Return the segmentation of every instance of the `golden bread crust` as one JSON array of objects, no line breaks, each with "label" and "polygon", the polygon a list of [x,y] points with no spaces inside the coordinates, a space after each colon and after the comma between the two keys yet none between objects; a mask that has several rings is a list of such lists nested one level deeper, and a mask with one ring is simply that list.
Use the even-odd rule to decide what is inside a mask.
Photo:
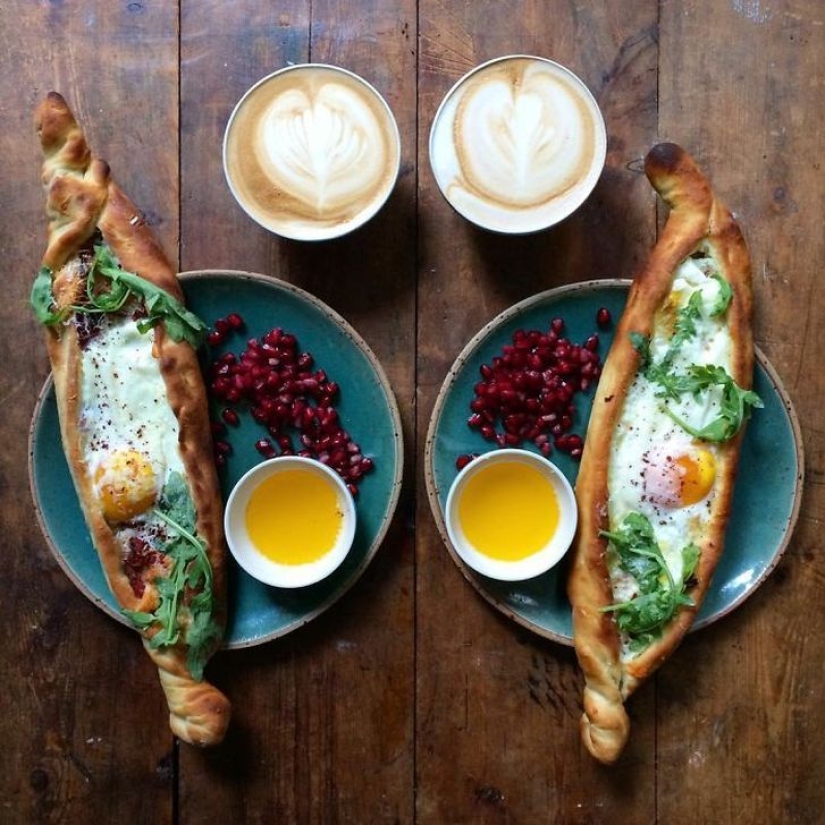
[{"label": "golden bread crust", "polygon": [[[49,227],[43,264],[53,272],[52,292],[59,308],[74,303],[86,286],[79,255],[98,231],[124,267],[182,300],[183,296],[177,275],[137,208],[111,179],[109,165],[93,156],[78,124],[62,96],[52,91],[37,109],[35,123],[43,150],[43,184],[46,192]],[[220,490],[212,456],[206,393],[195,350],[186,342],[174,342],[159,324],[154,330],[153,355],[158,359],[168,402],[179,424],[179,450],[197,516],[196,528],[205,545],[213,573],[213,592],[220,607],[216,617],[222,627],[225,615],[225,551]],[[155,587],[147,586],[140,597],[134,593],[122,559],[122,550],[93,493],[91,475],[84,459],[79,426],[81,351],[75,324],[62,324],[45,329],[53,376],[63,444],[82,509],[108,583],[119,605],[125,610],[152,612],[159,602]],[[223,736],[230,713],[228,700],[209,684],[195,681],[187,668],[185,646],[179,645],[151,652],[168,697],[174,697],[174,710],[170,704],[174,733],[195,744],[216,744]],[[163,574],[163,560],[155,563],[152,573]]]},{"label": "golden bread crust", "polygon": [[699,545],[700,554],[694,583],[688,592],[695,606],[681,609],[657,641],[627,663],[622,661],[619,636],[612,612],[603,609],[614,602],[606,560],[607,541],[599,533],[608,528],[608,470],[613,436],[626,396],[640,366],[640,355],[632,344],[630,332],[650,335],[656,311],[668,296],[676,267],[702,243],[708,244],[735,296],[726,316],[733,344],[731,376],[741,388],[750,389],[753,374],[752,293],[749,258],[742,234],[729,211],[714,197],[710,185],[689,154],[675,144],[660,144],[649,151],[644,168],[653,187],[671,209],[664,228],[645,265],[635,278],[594,398],[576,489],[579,511],[579,523],[567,589],[573,612],[574,645],[586,682],[581,736],[589,752],[606,764],[619,758],[630,732],[624,701],[672,653],[690,627],[704,597],[719,558],[729,514],[742,433],[720,446],[714,495],[707,531]]}]

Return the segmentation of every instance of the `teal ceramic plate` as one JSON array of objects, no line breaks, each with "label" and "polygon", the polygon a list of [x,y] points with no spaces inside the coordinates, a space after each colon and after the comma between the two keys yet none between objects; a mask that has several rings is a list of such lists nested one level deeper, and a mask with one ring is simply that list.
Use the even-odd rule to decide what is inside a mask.
[{"label": "teal ceramic plate", "polygon": [[[366,344],[344,319],[311,295],[287,283],[264,276],[238,272],[208,271],[181,275],[189,307],[209,324],[233,311],[245,319],[245,330],[216,351],[242,351],[246,341],[278,325],[296,335],[301,348],[312,353],[317,365],[341,386],[338,410],[347,431],[374,461],[374,470],[361,482],[357,504],[358,525],[353,546],[343,565],[321,583],[292,591],[268,587],[251,578],[229,557],[229,613],[225,647],[232,648],[250,646],[281,636],[308,622],[342,596],[362,574],[381,543],[397,505],[402,477],[402,429],[397,405],[384,372]],[[60,565],[84,594],[118,620],[124,621],[112,599],[85,526],[62,451],[54,392],[50,379],[44,388],[35,412],[30,433],[30,474],[33,497],[43,531]],[[261,459],[253,443],[267,434],[247,415],[239,428],[227,428],[233,452],[221,477],[224,498],[243,473]]]},{"label": "teal ceramic plate", "polygon": [[[600,337],[600,354],[604,357],[612,340],[612,330],[625,305],[629,281],[607,280],[572,285],[544,292],[511,307],[485,326],[468,344],[450,371],[435,404],[425,449],[425,473],[430,503],[438,528],[454,560],[477,591],[501,612],[539,634],[565,644],[572,644],[571,608],[565,592],[566,565],[561,565],[540,577],[516,583],[499,582],[473,573],[457,556],[448,539],[443,516],[447,494],[457,471],[454,462],[459,455],[489,451],[492,446],[466,424],[480,365],[490,362],[517,329],[547,329],[552,318],[559,315],[566,321],[565,336],[579,344],[596,330]],[[798,515],[804,466],[799,426],[789,399],[772,367],[758,351],[754,387],[766,405],[754,413],[743,441],[739,475],[726,542],[726,549],[693,628],[706,626],[741,604],[767,577],[786,548]],[[585,434],[593,392],[577,396],[574,432]],[[552,458],[572,484],[576,481],[578,464],[566,455],[554,450]],[[602,306],[610,310],[614,322],[607,331],[597,329],[596,314]]]}]

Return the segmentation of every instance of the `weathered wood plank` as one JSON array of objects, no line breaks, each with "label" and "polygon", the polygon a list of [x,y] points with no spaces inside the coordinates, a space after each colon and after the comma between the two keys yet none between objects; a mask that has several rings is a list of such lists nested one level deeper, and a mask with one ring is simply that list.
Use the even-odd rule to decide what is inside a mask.
[{"label": "weathered wood plank", "polygon": [[[408,480],[414,471],[413,429],[415,364],[415,312],[414,181],[415,100],[414,3],[300,2],[270,8],[191,1],[182,4],[183,266],[188,269],[222,267],[251,270],[287,280],[311,292],[342,314],[363,336],[383,365],[396,392],[406,433]],[[413,798],[413,552],[410,514],[412,487],[408,482],[393,527],[366,574],[341,601],[303,630],[255,649],[222,654],[216,663],[216,676],[235,702],[235,719],[226,745],[210,754],[181,754],[180,821],[309,822],[411,822]],[[315,245],[281,240],[259,228],[235,204],[224,181],[220,161],[220,140],[233,105],[249,85],[291,61],[338,64],[365,77],[385,95],[397,118],[402,135],[402,175],[388,205],[369,224],[344,239]],[[223,37],[202,22],[219,15]]]},{"label": "weathered wood plank", "polygon": [[797,407],[808,452],[808,481],[799,528],[780,566],[749,602],[714,627],[694,635],[659,676],[659,814],[663,822],[680,819],[689,804],[697,821],[720,818],[730,822],[816,822],[824,817],[825,774],[819,748],[825,713],[817,695],[822,676],[825,630],[822,610],[824,568],[816,548],[821,545],[822,489],[821,400],[825,383],[818,361],[824,341],[825,309],[816,295],[823,248],[823,192],[820,162],[825,101],[825,34],[821,5],[812,1],[783,3],[733,2],[708,15],[702,3],[661,6],[660,134],[688,146],[705,165],[719,192],[740,217],[750,247],[754,270],[757,340],[777,369]]},{"label": "weathered wood plank", "polygon": [[[609,8],[584,3],[562,4],[550,10],[543,3],[481,4],[421,1],[419,156],[420,191],[419,274],[419,441],[423,439],[436,393],[453,359],[469,338],[499,311],[529,295],[565,283],[630,274],[649,248],[655,229],[655,214],[647,183],[633,168],[656,134],[656,3],[637,2]],[[633,712],[638,719],[627,761],[609,773],[597,767],[579,745],[580,679],[571,649],[542,640],[506,621],[474,593],[451,561],[436,532],[422,490],[418,512],[418,615],[417,732],[418,820],[422,822],[595,822],[620,809],[625,822],[654,821],[653,695],[640,696]],[[527,237],[500,237],[474,229],[445,204],[430,173],[427,144],[430,122],[443,95],[463,73],[482,61],[507,53],[533,53],[555,59],[579,74],[595,94],[605,115],[609,138],[608,164],[593,196],[577,213],[553,230]]]},{"label": "weathered wood plank", "polygon": [[175,5],[72,3],[37,4],[14,2],[0,7],[0,48],[4,56],[0,140],[7,171],[0,180],[4,211],[0,229],[5,295],[1,323],[6,351],[0,370],[5,406],[0,482],[3,499],[0,522],[7,567],[5,592],[0,604],[0,646],[5,698],[0,724],[3,746],[0,818],[3,822],[134,821],[172,821],[174,760],[165,704],[155,670],[135,635],[92,606],[59,569],[37,527],[28,488],[26,434],[37,394],[48,370],[45,344],[26,303],[32,280],[44,248],[46,219],[40,184],[40,152],[33,126],[34,108],[49,89],[60,91],[69,101],[96,151],[109,161],[119,182],[146,212],[170,255],[177,255],[177,45]]}]

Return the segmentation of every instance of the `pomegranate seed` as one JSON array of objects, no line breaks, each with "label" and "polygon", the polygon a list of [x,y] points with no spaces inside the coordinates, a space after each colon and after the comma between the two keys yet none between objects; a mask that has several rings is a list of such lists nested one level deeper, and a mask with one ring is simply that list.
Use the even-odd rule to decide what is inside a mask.
[{"label": "pomegranate seed", "polygon": [[[495,442],[499,446],[518,446],[526,440],[533,443],[548,456],[555,446],[572,455],[574,451],[580,452],[582,444],[580,436],[567,436],[573,425],[575,393],[588,389],[600,374],[599,335],[593,332],[580,346],[563,337],[566,322],[558,317],[552,319],[547,332],[536,330],[515,330],[509,343],[501,347],[501,354],[479,367],[480,379],[475,385],[467,424],[487,441]],[[466,466],[466,456],[460,456],[459,461]]]},{"label": "pomegranate seed", "polygon": [[465,454],[460,456],[456,460],[455,465],[457,470],[461,470],[470,463],[473,459],[477,457],[477,454]]},{"label": "pomegranate seed", "polygon": [[[240,354],[224,353],[210,365],[208,387],[211,395],[227,404],[221,412],[222,421],[213,423],[213,435],[217,440],[227,432],[224,423],[237,426],[244,411],[265,428],[271,438],[257,439],[255,449],[267,458],[280,454],[295,454],[293,435],[300,440],[298,455],[315,458],[330,465],[350,484],[355,484],[373,468],[373,460],[363,456],[360,446],[352,440],[343,427],[333,403],[340,391],[339,384],[330,380],[323,369],[315,369],[314,356],[299,349],[296,337],[280,328],[273,328],[259,338],[249,338]],[[228,334],[246,325],[239,313],[231,313],[215,322],[213,340],[222,343]],[[216,456],[226,454],[216,447]]]},{"label": "pomegranate seed", "polygon": [[224,342],[225,338],[224,334],[223,334],[217,330],[212,330],[207,336],[207,341],[210,346],[217,346]]},{"label": "pomegranate seed", "polygon": [[263,454],[274,449],[271,443],[268,439],[260,439],[255,442],[255,449]]},{"label": "pomegranate seed", "polygon": [[225,456],[230,454],[232,451],[232,447],[228,442],[221,440],[216,440],[214,443],[214,448],[217,453]]},{"label": "pomegranate seed", "polygon": [[612,319],[610,311],[607,308],[603,307],[597,311],[596,320],[597,326],[602,329],[604,329],[610,326]]}]

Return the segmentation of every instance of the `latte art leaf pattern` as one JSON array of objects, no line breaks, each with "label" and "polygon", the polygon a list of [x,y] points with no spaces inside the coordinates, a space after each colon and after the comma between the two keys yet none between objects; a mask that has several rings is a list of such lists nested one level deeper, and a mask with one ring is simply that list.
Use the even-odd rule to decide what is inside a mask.
[{"label": "latte art leaf pattern", "polygon": [[283,68],[260,80],[243,95],[229,119],[224,138],[224,169],[229,188],[241,207],[262,226],[287,239],[317,241],[339,237],[357,229],[373,217],[391,194],[399,175],[401,151],[400,136],[392,111],[378,91],[362,78],[342,68],[323,64],[298,64]]},{"label": "latte art leaf pattern", "polygon": [[361,98],[340,84],[332,82],[320,86],[311,97],[305,90],[290,90],[277,97],[260,123],[260,140],[256,142],[259,163],[275,186],[289,192],[305,209],[308,216],[332,218],[355,202],[368,197],[382,181],[387,164],[387,149],[374,114]]},{"label": "latte art leaf pattern", "polygon": [[430,134],[430,161],[439,189],[456,211],[482,228],[507,233],[530,233],[552,226],[578,208],[596,185],[606,158],[606,133],[599,106],[583,82],[562,65],[541,57],[515,55],[494,59],[470,71],[448,92],[436,114]]},{"label": "latte art leaf pattern", "polygon": [[586,139],[586,124],[577,102],[564,85],[525,73],[516,84],[504,80],[479,85],[466,93],[457,113],[457,134],[462,142],[456,147],[465,185],[504,207],[529,208],[563,194],[579,179],[582,167],[590,162],[590,150]]}]

